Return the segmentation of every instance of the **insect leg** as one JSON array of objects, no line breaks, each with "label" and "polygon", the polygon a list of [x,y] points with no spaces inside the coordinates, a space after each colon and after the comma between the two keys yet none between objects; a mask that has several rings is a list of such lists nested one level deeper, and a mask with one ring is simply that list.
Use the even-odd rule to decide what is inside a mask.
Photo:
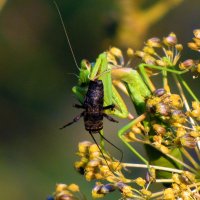
[{"label": "insect leg", "polygon": [[104,113],[103,112],[103,116],[107,118],[109,120],[113,122],[114,122],[118,123],[119,122],[110,116]]},{"label": "insect leg", "polygon": [[116,105],[113,104],[103,107],[103,110],[105,110],[109,109],[113,110],[115,106]]},{"label": "insect leg", "polygon": [[82,117],[83,117],[83,116],[85,112],[84,110],[83,112],[74,118],[73,121],[66,124],[59,129],[61,129],[65,128],[65,127],[70,125],[76,122]]}]

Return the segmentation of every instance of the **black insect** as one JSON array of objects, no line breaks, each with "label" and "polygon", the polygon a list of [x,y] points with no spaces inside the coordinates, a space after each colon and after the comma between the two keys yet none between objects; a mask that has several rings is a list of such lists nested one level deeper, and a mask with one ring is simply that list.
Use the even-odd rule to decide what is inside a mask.
[{"label": "black insect", "polygon": [[104,114],[104,110],[110,109],[114,109],[114,104],[103,107],[104,97],[104,93],[103,84],[101,80],[96,80],[92,81],[92,79],[89,83],[88,90],[85,97],[84,101],[82,105],[76,105],[78,104],[73,105],[77,108],[81,108],[85,110],[84,111],[73,119],[73,121],[66,124],[62,127],[59,129],[62,129],[76,122],[82,117],[84,118],[85,129],[91,134],[95,133],[99,133],[103,128],[103,117],[105,117],[109,120],[113,122],[117,122],[118,124],[118,121],[113,118],[105,113]]},{"label": "black insect", "polygon": [[[86,94],[84,101],[82,105],[75,104],[74,106],[77,108],[81,108],[85,110],[84,111],[74,118],[73,121],[66,124],[62,127],[59,129],[62,129],[76,122],[82,117],[84,117],[84,120],[85,128],[90,134],[99,149],[107,164],[109,168],[110,168],[102,151],[95,139],[93,135],[93,133],[99,133],[102,138],[121,152],[121,158],[119,164],[121,163],[123,156],[123,151],[113,144],[103,136],[100,132],[103,128],[103,118],[105,117],[109,120],[113,122],[117,122],[118,124],[118,121],[113,118],[105,113],[104,114],[104,110],[110,109],[114,109],[114,105],[110,105],[103,107],[104,97],[104,93],[103,82],[100,80],[95,79],[97,80],[90,80],[87,93]],[[73,57],[75,63],[78,69],[79,69],[76,60],[67,32],[57,3],[54,0],[54,3],[58,12],[61,21],[65,34],[67,40]]]},{"label": "black insect", "polygon": [[85,97],[84,101],[82,105],[75,104],[74,106],[77,108],[81,108],[85,110],[84,111],[73,119],[73,121],[66,124],[62,127],[59,129],[62,129],[76,122],[82,117],[84,118],[85,129],[88,131],[99,149],[111,172],[112,172],[112,168],[111,170],[102,151],[93,135],[95,133],[99,133],[102,138],[114,147],[119,151],[121,152],[121,157],[119,163],[120,164],[122,160],[123,156],[123,151],[116,146],[104,137],[100,132],[103,128],[103,118],[105,117],[109,120],[113,122],[117,122],[118,124],[118,121],[113,118],[105,113],[104,114],[104,110],[110,109],[114,109],[114,104],[103,107],[104,97],[104,93],[103,82],[100,80],[96,80],[92,81],[92,79],[89,83],[88,90]]}]

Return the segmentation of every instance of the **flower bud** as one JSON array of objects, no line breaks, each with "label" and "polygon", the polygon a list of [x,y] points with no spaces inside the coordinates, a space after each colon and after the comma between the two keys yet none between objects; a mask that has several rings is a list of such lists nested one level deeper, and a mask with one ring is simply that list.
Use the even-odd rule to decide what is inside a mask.
[{"label": "flower bud", "polygon": [[167,154],[170,153],[169,147],[168,149],[166,146],[162,145],[160,146],[160,150],[163,154]]},{"label": "flower bud", "polygon": [[133,191],[132,187],[127,185],[122,182],[118,182],[116,185],[121,192],[122,192],[125,197],[131,197],[129,198],[133,197],[134,193],[133,195],[132,189]]},{"label": "flower bud", "polygon": [[200,29],[195,29],[193,32],[194,36],[199,39],[200,39]]},{"label": "flower bud", "polygon": [[88,171],[85,175],[86,180],[89,181],[93,180],[95,177],[95,175],[93,171]]},{"label": "flower bud", "polygon": [[200,39],[196,38],[193,38],[193,40],[198,47],[200,47]]},{"label": "flower bud", "polygon": [[169,116],[171,114],[171,110],[169,106],[170,105],[168,105],[164,103],[160,103],[156,105],[156,114],[157,114],[161,116]]},{"label": "flower bud", "polygon": [[182,70],[189,69],[194,66],[195,62],[194,64],[194,60],[190,59],[188,59],[183,62],[179,64],[179,68]]},{"label": "flower bud", "polygon": [[198,73],[200,73],[200,63],[199,64],[198,62],[197,67],[196,69]]},{"label": "flower bud", "polygon": [[178,51],[182,51],[183,49],[183,45],[181,44],[176,44],[175,47]]},{"label": "flower bud", "polygon": [[129,132],[125,135],[126,139],[131,141],[135,141],[136,139],[135,132],[134,134],[131,130],[131,132]]},{"label": "flower bud", "polygon": [[144,187],[146,183],[146,182],[143,178],[139,177],[135,180],[135,181],[137,185],[142,186],[140,187]]},{"label": "flower bud", "polygon": [[152,193],[148,190],[143,188],[143,189],[140,190],[142,194],[148,197],[150,197]]},{"label": "flower bud", "polygon": [[143,57],[143,61],[144,60],[146,64],[153,65],[155,64],[156,59],[153,57],[147,54],[145,54],[147,55]]},{"label": "flower bud", "polygon": [[166,134],[166,130],[162,125],[158,124],[153,124],[153,128],[155,132],[159,135],[163,135],[162,136]]},{"label": "flower bud", "polygon": [[155,52],[153,48],[148,46],[145,46],[143,49],[144,52],[148,54],[153,55],[155,54]]},{"label": "flower bud", "polygon": [[56,191],[57,193],[62,192],[62,191],[67,189],[67,185],[65,184],[57,184],[56,187]]},{"label": "flower bud", "polygon": [[75,184],[70,184],[68,187],[69,190],[73,192],[79,192],[80,190],[79,191],[79,186]]},{"label": "flower bud", "polygon": [[163,39],[163,43],[167,46],[173,46],[177,44],[177,38],[175,34],[174,33],[170,33],[168,36]]},{"label": "flower bud", "polygon": [[157,65],[162,67],[167,66],[167,63],[163,60],[156,60],[156,63]]},{"label": "flower bud", "polygon": [[171,114],[171,121],[175,123],[184,124],[187,120],[185,114],[184,115],[183,111],[179,110],[173,110]]},{"label": "flower bud", "polygon": [[98,183],[97,182],[95,186],[92,190],[92,197],[95,198],[101,198],[105,196],[105,194],[101,194],[100,191],[103,185],[104,184]]},{"label": "flower bud", "polygon": [[141,134],[141,129],[139,128],[135,125],[134,127],[133,125],[131,129],[134,134]]},{"label": "flower bud", "polygon": [[127,50],[127,54],[129,57],[133,57],[134,53],[133,49],[132,48],[128,48]]},{"label": "flower bud", "polygon": [[141,58],[143,58],[146,54],[142,51],[136,51],[135,55]]},{"label": "flower bud", "polygon": [[92,144],[91,142],[87,141],[82,141],[84,142],[80,142],[78,145],[78,149],[80,153],[87,153],[89,148]]},{"label": "flower bud", "polygon": [[107,185],[103,185],[100,190],[100,193],[106,194],[112,192],[116,190],[116,187],[112,184],[105,184]]},{"label": "flower bud", "polygon": [[191,131],[190,134],[190,136],[195,137],[195,138],[200,137],[200,132],[198,131]]},{"label": "flower bud", "polygon": [[115,47],[112,47],[109,51],[110,53],[119,58],[123,57],[122,53],[120,49]]},{"label": "flower bud", "polygon": [[170,200],[175,199],[175,197],[174,192],[172,188],[167,188],[169,189],[165,189],[163,195],[163,199],[165,200],[167,200],[172,199]]},{"label": "flower bud", "polygon": [[146,43],[146,45],[148,45],[150,47],[161,47],[161,43],[159,38],[155,37],[148,39]]},{"label": "flower bud", "polygon": [[188,42],[188,47],[193,50],[198,51],[199,49],[198,45],[196,43],[192,42],[190,42],[189,44]]},{"label": "flower bud", "polygon": [[196,138],[193,137],[189,134],[185,134],[184,136],[180,138],[180,141],[183,147],[184,146],[190,148],[195,148],[196,146],[196,141],[197,143]]},{"label": "flower bud", "polygon": [[159,97],[163,96],[166,92],[167,91],[163,88],[158,88],[160,89],[155,90],[153,94],[155,96]]}]

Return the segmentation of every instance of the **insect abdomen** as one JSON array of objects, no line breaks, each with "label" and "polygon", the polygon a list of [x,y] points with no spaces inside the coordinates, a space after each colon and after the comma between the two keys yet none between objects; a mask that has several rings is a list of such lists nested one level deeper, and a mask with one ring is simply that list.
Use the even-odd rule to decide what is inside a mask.
[{"label": "insect abdomen", "polygon": [[103,84],[101,80],[96,80],[94,81],[90,81],[83,105],[86,109],[86,111],[84,115],[84,119],[85,129],[92,132],[97,132],[103,129],[103,101],[104,95]]}]

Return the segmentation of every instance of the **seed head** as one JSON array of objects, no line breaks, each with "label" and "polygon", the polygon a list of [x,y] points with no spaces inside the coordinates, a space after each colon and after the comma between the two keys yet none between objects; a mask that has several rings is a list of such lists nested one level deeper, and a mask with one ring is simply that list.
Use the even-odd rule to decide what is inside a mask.
[{"label": "seed head", "polygon": [[116,57],[120,58],[123,57],[122,52],[119,48],[113,47],[109,50],[110,53]]},{"label": "seed head", "polygon": [[73,192],[79,192],[80,190],[78,185],[74,184],[70,184],[68,187],[69,190]]},{"label": "seed head", "polygon": [[161,42],[159,38],[155,37],[148,39],[146,43],[147,46],[152,47],[157,47],[157,48],[161,47]]},{"label": "seed head", "polygon": [[189,42],[188,45],[189,48],[196,51],[199,51],[199,48],[197,44],[193,42]]},{"label": "seed head", "polygon": [[147,53],[145,53],[142,51],[136,51],[135,55],[138,56],[138,57],[143,59],[146,54]]},{"label": "seed head", "polygon": [[144,52],[150,55],[154,55],[155,53],[155,52],[154,48],[147,46],[146,45],[143,49]]},{"label": "seed head", "polygon": [[127,53],[128,57],[132,58],[134,54],[134,52],[132,48],[128,48],[127,51]]},{"label": "seed head", "polygon": [[153,128],[154,130],[157,134],[162,136],[166,134],[166,130],[162,125],[158,124],[153,124]]},{"label": "seed head", "polygon": [[165,189],[163,195],[163,199],[165,200],[169,200],[172,199],[170,200],[175,199],[175,195],[173,189],[171,188],[167,188],[169,189]]},{"label": "seed head", "polygon": [[200,29],[196,29],[193,31],[195,38],[200,39]]},{"label": "seed head", "polygon": [[188,59],[183,62],[179,64],[179,68],[182,70],[189,69],[193,67],[194,65],[194,61],[192,59]]},{"label": "seed head", "polygon": [[156,60],[156,64],[162,67],[164,67],[168,65],[168,63],[167,63],[163,60]]},{"label": "seed head", "polygon": [[183,45],[181,44],[176,44],[175,47],[178,51],[182,51],[183,49]]},{"label": "seed head", "polygon": [[155,90],[153,94],[154,95],[158,97],[159,97],[163,96],[166,92],[167,91],[163,88],[158,88],[160,89]]},{"label": "seed head", "polygon": [[173,32],[171,33],[166,37],[163,39],[163,43],[167,46],[173,46],[177,44],[177,37],[176,36]]},{"label": "seed head", "polygon": [[189,134],[185,134],[184,136],[180,138],[180,141],[183,147],[184,146],[190,148],[195,148],[196,146],[196,141],[197,143],[196,138],[193,137]]},{"label": "seed head", "polygon": [[149,197],[153,194],[148,190],[143,188],[143,189],[140,190],[143,195],[147,197]]},{"label": "seed head", "polygon": [[136,179],[135,180],[136,184],[140,186],[140,187],[144,187],[146,183],[146,182],[143,178],[139,177]]},{"label": "seed head", "polygon": [[62,191],[67,189],[67,185],[65,184],[59,183],[61,184],[57,184],[56,187],[56,191],[57,193],[62,192]]}]

